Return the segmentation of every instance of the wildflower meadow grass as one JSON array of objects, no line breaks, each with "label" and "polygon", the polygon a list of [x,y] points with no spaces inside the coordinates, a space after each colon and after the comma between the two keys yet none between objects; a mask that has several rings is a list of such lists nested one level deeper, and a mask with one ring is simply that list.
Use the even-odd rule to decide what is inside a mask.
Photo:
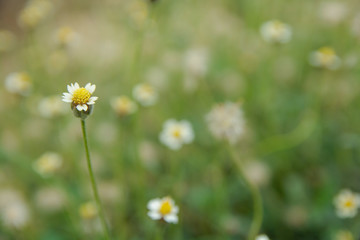
[{"label": "wildflower meadow grass", "polygon": [[317,0],[313,1],[259,0],[71,0],[8,0],[0,2],[0,127],[0,240],[66,240],[71,239],[144,240],[354,240],[360,237],[360,134],[359,85],[360,2],[356,0]]}]

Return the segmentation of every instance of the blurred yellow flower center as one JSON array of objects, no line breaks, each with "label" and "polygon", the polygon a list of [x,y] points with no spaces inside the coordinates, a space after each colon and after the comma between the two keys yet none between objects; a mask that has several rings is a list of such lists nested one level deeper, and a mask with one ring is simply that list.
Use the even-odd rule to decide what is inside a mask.
[{"label": "blurred yellow flower center", "polygon": [[274,29],[278,30],[282,30],[284,28],[284,24],[282,22],[278,21],[274,21],[273,24]]},{"label": "blurred yellow flower center", "polygon": [[159,211],[162,215],[166,215],[170,213],[172,209],[172,207],[169,200],[165,200],[162,204]]},{"label": "blurred yellow flower center", "polygon": [[181,136],[181,129],[179,128],[175,128],[173,132],[172,133],[175,138],[180,138]]},{"label": "blurred yellow flower center", "polygon": [[332,61],[336,55],[334,50],[332,48],[326,47],[322,47],[324,48],[319,49],[319,53],[321,54],[320,58],[320,62],[323,64],[326,64]]},{"label": "blurred yellow flower center", "polygon": [[346,208],[350,208],[354,207],[354,201],[351,199],[347,200],[344,204],[344,205]]},{"label": "blurred yellow flower center", "polygon": [[60,29],[58,33],[58,37],[59,39],[62,43],[66,43],[68,39],[71,35],[73,32],[71,28],[67,27],[64,27]]},{"label": "blurred yellow flower center", "polygon": [[87,90],[84,88],[79,88],[74,91],[72,100],[75,105],[77,105],[86,104],[90,98],[91,97],[91,93]]}]

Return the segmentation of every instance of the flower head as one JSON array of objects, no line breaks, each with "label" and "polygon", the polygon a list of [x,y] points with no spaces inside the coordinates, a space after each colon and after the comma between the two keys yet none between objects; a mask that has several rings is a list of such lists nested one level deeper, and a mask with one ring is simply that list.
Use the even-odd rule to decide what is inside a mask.
[{"label": "flower head", "polygon": [[30,29],[34,28],[41,22],[49,15],[51,11],[53,6],[52,7],[51,1],[45,0],[30,0],[23,10],[21,11],[18,19],[19,23],[22,27]]},{"label": "flower head", "polygon": [[16,72],[8,75],[5,80],[5,87],[9,92],[18,94],[24,96],[28,95],[29,94],[32,87],[32,83],[30,78],[28,74],[24,72]]},{"label": "flower head", "polygon": [[258,235],[255,240],[270,240],[268,236],[264,234],[260,234],[262,235]]},{"label": "flower head", "polygon": [[311,65],[317,67],[326,68],[331,70],[335,70],[339,68],[341,63],[341,62],[340,58],[336,55],[336,53],[333,48],[327,47],[322,47],[316,51],[311,53],[309,59]]},{"label": "flower head", "polygon": [[128,97],[126,96],[121,96],[113,99],[112,98],[111,105],[112,107],[116,113],[120,116],[126,116],[132,114],[136,112],[138,108],[137,104]]},{"label": "flower head", "polygon": [[96,206],[93,202],[86,202],[80,206],[79,211],[80,216],[84,219],[94,219],[98,214],[98,210]]},{"label": "flower head", "polygon": [[95,101],[99,98],[92,95],[95,90],[96,86],[89,83],[84,87],[80,87],[78,83],[76,83],[67,86],[68,93],[63,93],[63,99],[61,99],[65,102],[70,102],[72,110],[73,110],[76,117],[85,118],[91,113],[92,109],[92,107],[95,103]]},{"label": "flower head", "polygon": [[78,38],[78,36],[77,34],[72,28],[68,27],[64,26],[66,27],[62,27],[57,30],[56,35],[57,43],[61,46],[70,46],[76,43]]},{"label": "flower head", "polygon": [[34,161],[33,167],[36,172],[45,177],[46,177],[52,174],[60,168],[62,164],[62,160],[61,156],[56,153],[52,152],[45,152],[35,163]]},{"label": "flower head", "polygon": [[290,41],[292,35],[292,31],[290,26],[280,21],[276,20],[272,20],[272,21],[265,22],[261,27],[260,32],[265,41],[272,43],[286,43]]},{"label": "flower head", "polygon": [[354,217],[357,213],[358,209],[360,206],[360,195],[351,191],[347,189],[343,189],[334,199],[334,203],[336,208],[336,213],[338,217],[343,218],[350,218]]},{"label": "flower head", "polygon": [[149,84],[145,83],[141,84],[139,84],[134,87],[133,92],[133,96],[137,102],[138,101],[142,106],[151,106],[155,104],[158,98],[158,94],[156,90]]},{"label": "flower head", "polygon": [[57,95],[53,96],[51,96],[43,98],[39,103],[38,106],[39,114],[40,112],[41,116],[48,118],[55,117],[59,116],[65,113],[66,109],[62,102],[60,97]]},{"label": "flower head", "polygon": [[179,209],[175,204],[172,198],[168,197],[163,197],[165,198],[157,198],[149,201],[147,205],[148,211],[149,209],[148,215],[151,219],[155,220],[159,220],[162,219],[167,222],[170,223],[177,223],[178,221],[178,216],[177,216]]},{"label": "flower head", "polygon": [[168,120],[164,123],[162,132],[160,134],[160,141],[171,149],[173,150],[177,150],[181,148],[183,144],[187,144],[192,142],[194,138],[194,135],[193,130],[191,125],[187,120],[177,121],[173,119],[169,119],[171,120]]},{"label": "flower head", "polygon": [[226,140],[233,144],[237,142],[244,132],[244,128],[245,122],[243,115],[243,111],[237,103],[228,102],[221,104],[215,105],[211,111],[205,117],[211,132],[216,138]]}]

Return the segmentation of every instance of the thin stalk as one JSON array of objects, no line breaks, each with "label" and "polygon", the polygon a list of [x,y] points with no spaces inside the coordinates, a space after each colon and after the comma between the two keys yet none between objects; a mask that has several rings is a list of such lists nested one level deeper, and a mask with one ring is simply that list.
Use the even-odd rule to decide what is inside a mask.
[{"label": "thin stalk", "polygon": [[106,223],[105,217],[100,198],[98,193],[97,186],[95,180],[94,174],[92,168],[89,151],[87,138],[86,131],[85,120],[81,119],[81,124],[84,142],[85,149],[87,161],[87,164],[89,172],[92,187],[93,191],[100,217],[101,222],[104,232],[104,234],[107,240],[110,240],[110,237],[109,230]]},{"label": "thin stalk", "polygon": [[261,196],[260,192],[256,185],[254,184],[249,180],[248,179],[244,173],[243,167],[241,161],[236,154],[231,146],[229,146],[229,151],[231,155],[231,157],[238,170],[240,174],[244,180],[250,191],[254,202],[254,214],[253,218],[247,239],[250,240],[255,240],[255,239],[259,232],[262,224],[263,216],[263,212]]}]

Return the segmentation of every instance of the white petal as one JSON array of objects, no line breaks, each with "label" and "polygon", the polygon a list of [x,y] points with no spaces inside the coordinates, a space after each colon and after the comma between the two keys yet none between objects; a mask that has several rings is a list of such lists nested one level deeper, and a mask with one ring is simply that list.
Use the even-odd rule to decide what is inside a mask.
[{"label": "white petal", "polygon": [[82,110],[82,105],[77,105],[76,108],[78,111],[82,111],[83,109]]},{"label": "white petal", "polygon": [[158,220],[161,219],[161,215],[158,213],[153,211],[149,211],[148,214],[149,217],[154,220]]},{"label": "white petal", "polygon": [[179,211],[179,207],[177,206],[173,206],[172,208],[172,212],[173,214],[177,214]]},{"label": "white petal", "polygon": [[63,92],[62,101],[67,102],[72,102],[72,95],[68,93],[64,93]]},{"label": "white petal", "polygon": [[169,223],[178,223],[178,216],[175,214],[169,214],[165,216],[164,215],[164,220]]},{"label": "white petal", "polygon": [[91,85],[93,84],[90,83],[86,84],[85,89],[89,91],[91,94],[95,91],[96,87],[96,85]]},{"label": "white petal", "polygon": [[87,104],[91,105],[95,104],[95,102],[98,98],[99,97],[94,97],[96,96],[92,97],[89,99]]},{"label": "white petal", "polygon": [[147,207],[149,210],[156,211],[160,208],[161,204],[161,200],[159,198],[155,198],[157,199],[150,200],[147,205]]}]

